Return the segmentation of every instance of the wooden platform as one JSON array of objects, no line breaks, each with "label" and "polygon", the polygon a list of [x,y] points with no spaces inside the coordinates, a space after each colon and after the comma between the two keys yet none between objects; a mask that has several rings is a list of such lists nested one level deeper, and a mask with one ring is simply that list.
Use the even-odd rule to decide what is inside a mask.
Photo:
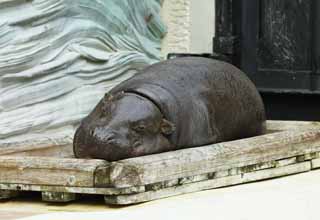
[{"label": "wooden platform", "polygon": [[[60,202],[67,202],[77,199],[76,194],[95,194],[104,195],[106,204],[132,204],[188,193],[278,177],[309,171],[320,167],[320,122],[296,122],[268,121],[269,134],[251,138],[170,152],[135,158],[110,163],[103,160],[86,160],[82,159],[24,156],[29,154],[24,151],[22,157],[17,154],[13,156],[3,154],[0,158],[0,200],[18,196],[20,191],[41,191],[43,201]],[[31,150],[30,155],[37,153]]]}]

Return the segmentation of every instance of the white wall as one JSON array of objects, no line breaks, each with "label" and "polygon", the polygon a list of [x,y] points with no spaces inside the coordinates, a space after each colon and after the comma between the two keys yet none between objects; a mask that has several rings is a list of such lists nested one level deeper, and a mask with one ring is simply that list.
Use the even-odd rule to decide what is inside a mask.
[{"label": "white wall", "polygon": [[212,53],[212,39],[214,35],[215,13],[215,0],[191,0],[190,11],[190,24],[191,36],[190,43],[190,52],[197,53]]},{"label": "white wall", "polygon": [[171,52],[186,53],[212,53],[212,38],[214,34],[215,0],[163,0],[162,17],[168,28],[168,33],[162,43],[162,56],[166,56],[166,54]]}]

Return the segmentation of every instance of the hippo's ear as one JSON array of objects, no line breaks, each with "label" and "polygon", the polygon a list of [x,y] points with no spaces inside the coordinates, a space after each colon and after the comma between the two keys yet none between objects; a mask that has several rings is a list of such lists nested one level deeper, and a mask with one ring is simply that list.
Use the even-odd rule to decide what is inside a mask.
[{"label": "hippo's ear", "polygon": [[168,135],[172,134],[175,130],[175,125],[171,122],[165,119],[162,119],[161,126],[161,131],[164,135]]}]

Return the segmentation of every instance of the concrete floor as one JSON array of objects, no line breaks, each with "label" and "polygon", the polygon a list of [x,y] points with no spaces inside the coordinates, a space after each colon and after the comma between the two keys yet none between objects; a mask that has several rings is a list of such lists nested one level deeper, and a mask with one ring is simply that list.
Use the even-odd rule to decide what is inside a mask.
[{"label": "concrete floor", "polygon": [[191,219],[252,220],[288,219],[293,220],[318,220],[320,215],[319,212],[320,190],[320,170],[316,170],[308,173],[248,184],[206,191],[174,197],[136,205],[119,208],[119,207],[104,206],[102,197],[88,197],[74,203],[64,204],[59,205],[40,202],[39,196],[12,200],[0,203],[0,219],[5,220],[18,219],[22,217],[26,220],[69,220],[73,219],[82,220],[104,220],[111,219],[142,220],[146,219],[151,220],[162,219],[181,219],[186,220]]}]

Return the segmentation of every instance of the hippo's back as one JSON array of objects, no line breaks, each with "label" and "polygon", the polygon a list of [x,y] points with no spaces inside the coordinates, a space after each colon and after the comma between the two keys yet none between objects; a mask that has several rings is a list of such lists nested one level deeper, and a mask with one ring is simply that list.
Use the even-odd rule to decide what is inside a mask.
[{"label": "hippo's back", "polygon": [[257,135],[263,132],[265,121],[265,115],[264,106],[261,98],[254,85],[242,71],[230,64],[221,61],[204,58],[190,57],[188,58],[179,58],[165,61],[151,66],[141,71],[141,73],[115,87],[110,93],[115,93],[121,91],[129,91],[138,93],[152,100],[160,109],[166,118],[172,121],[176,126],[176,131],[170,138],[172,143],[176,144],[177,148],[195,146],[241,138]]}]

